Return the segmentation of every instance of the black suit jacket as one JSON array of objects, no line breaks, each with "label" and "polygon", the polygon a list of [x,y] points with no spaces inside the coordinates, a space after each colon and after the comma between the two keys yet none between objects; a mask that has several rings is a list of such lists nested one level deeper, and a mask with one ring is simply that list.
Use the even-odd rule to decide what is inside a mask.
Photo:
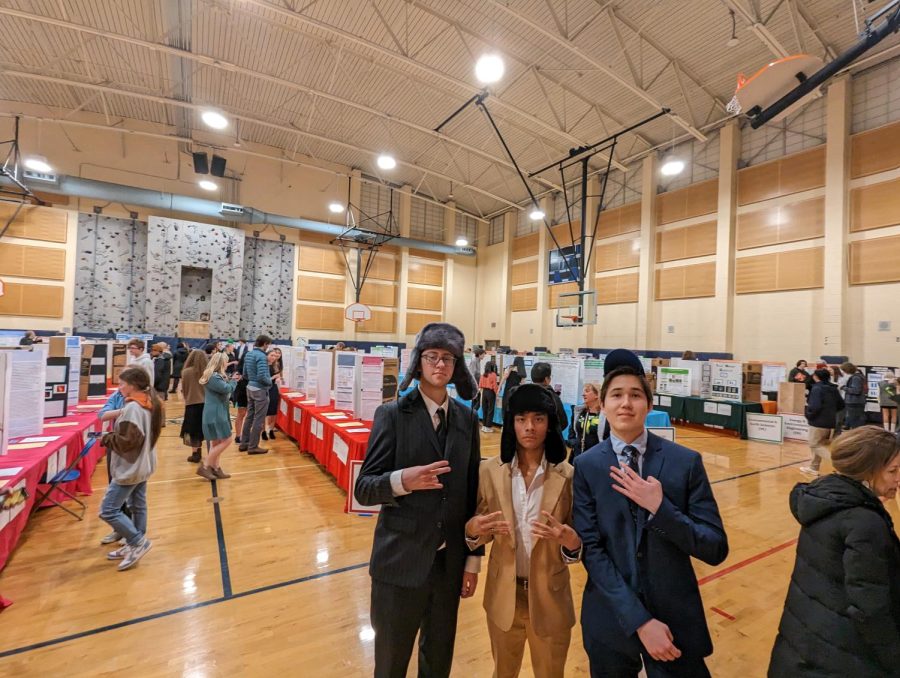
[{"label": "black suit jacket", "polygon": [[[355,498],[364,505],[383,504],[376,526],[369,572],[373,579],[402,587],[415,588],[425,584],[439,545],[446,543],[447,571],[461,579],[467,555],[483,555],[483,550],[470,552],[465,542],[464,525],[476,511],[480,458],[480,440],[476,414],[451,398],[449,402],[448,432],[445,450],[440,450],[436,433],[420,392],[416,389],[399,400],[382,405],[376,411],[366,456],[354,490]],[[404,468],[432,463],[442,459],[449,460],[451,472],[439,476],[443,490],[416,491],[404,496],[394,497],[390,480],[391,473]]]},{"label": "black suit jacket", "polygon": [[640,511],[637,526],[632,516],[628,499],[612,488],[610,467],[619,465],[610,438],[575,458],[573,523],[584,544],[583,561],[589,576],[584,593],[581,621],[586,645],[604,645],[635,655],[642,649],[636,630],[653,617],[668,625],[674,637],[674,643],[687,658],[703,658],[713,651],[691,556],[715,566],[724,560],[728,552],[727,539],[713,494],[699,453],[649,433],[642,469],[643,477],[653,476],[663,484],[664,498],[658,511],[648,523],[645,510]]}]

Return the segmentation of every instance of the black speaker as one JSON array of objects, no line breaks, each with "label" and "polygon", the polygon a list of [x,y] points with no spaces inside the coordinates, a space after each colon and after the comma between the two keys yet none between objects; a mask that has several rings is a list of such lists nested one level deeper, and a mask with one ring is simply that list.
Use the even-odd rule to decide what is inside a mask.
[{"label": "black speaker", "polygon": [[208,154],[204,152],[192,152],[194,169],[195,173],[200,174],[208,174],[209,172]]},{"label": "black speaker", "polygon": [[220,177],[225,177],[226,159],[220,156],[213,154],[211,160],[210,173],[215,176]]}]

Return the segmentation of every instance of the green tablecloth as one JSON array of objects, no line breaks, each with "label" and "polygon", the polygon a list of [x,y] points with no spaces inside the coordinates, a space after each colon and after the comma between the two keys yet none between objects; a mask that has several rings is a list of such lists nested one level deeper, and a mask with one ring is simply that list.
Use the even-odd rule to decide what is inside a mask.
[{"label": "green tablecloth", "polygon": [[[685,421],[689,423],[714,425],[737,431],[742,439],[747,439],[746,413],[763,413],[761,403],[746,401],[742,402],[714,400],[697,397],[687,397],[658,395],[661,404],[654,404],[654,408],[668,413],[671,419]],[[666,398],[670,399],[670,405],[662,405],[662,401]],[[708,411],[712,406],[716,407],[717,412]]]}]

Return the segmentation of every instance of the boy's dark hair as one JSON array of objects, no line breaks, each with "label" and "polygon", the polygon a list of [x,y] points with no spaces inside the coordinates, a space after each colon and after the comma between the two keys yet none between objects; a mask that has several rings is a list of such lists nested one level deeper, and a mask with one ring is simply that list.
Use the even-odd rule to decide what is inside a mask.
[{"label": "boy's dark hair", "polygon": [[635,368],[626,365],[615,369],[605,376],[603,383],[601,387],[600,396],[601,403],[605,402],[606,396],[615,378],[621,376],[634,376],[638,378],[649,406],[653,401],[652,389],[645,375],[639,372]]},{"label": "boy's dark hair", "polygon": [[824,368],[819,368],[814,371],[815,376],[822,382],[830,382],[831,374],[829,370]]},{"label": "boy's dark hair", "polygon": [[272,339],[268,336],[263,334],[259,335],[255,341],[255,347],[259,347],[261,348],[272,343]]},{"label": "boy's dark hair", "polygon": [[531,382],[538,384],[543,384],[545,380],[551,377],[552,372],[552,368],[550,364],[546,362],[537,362],[533,364],[531,371]]}]

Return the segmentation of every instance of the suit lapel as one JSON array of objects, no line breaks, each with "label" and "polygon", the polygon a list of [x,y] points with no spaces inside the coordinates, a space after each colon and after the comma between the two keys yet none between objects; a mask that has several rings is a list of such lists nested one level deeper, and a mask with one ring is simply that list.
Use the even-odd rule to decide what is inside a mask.
[{"label": "suit lapel", "polygon": [[[444,450],[441,450],[438,441],[433,422],[421,393],[415,388],[407,397],[409,407],[415,417],[416,425],[415,430],[423,432],[432,449],[439,459],[444,459]],[[450,448],[450,438],[448,433],[448,443],[447,447]]]},{"label": "suit lapel", "polygon": [[512,497],[512,476],[510,464],[503,464],[497,456],[495,466],[491,469],[493,478],[493,485],[498,491],[498,499],[503,516],[503,519],[508,521],[512,528],[508,537],[514,550],[516,543],[516,534],[515,530],[516,518],[513,508]]},{"label": "suit lapel", "polygon": [[[447,424],[448,428],[445,450],[439,450],[442,458],[450,460],[451,451],[456,450],[464,450],[468,453],[471,453],[469,442],[471,438],[471,431],[467,431],[464,425],[465,421],[465,412],[462,407],[456,401],[451,398],[449,403]],[[439,449],[437,436],[432,426],[432,436],[434,439],[434,445]]]},{"label": "suit lapel", "polygon": [[[658,480],[659,476],[664,460],[664,455],[661,449],[662,439],[648,432],[647,444],[642,465],[642,477],[645,479],[651,476]],[[648,518],[648,512],[644,509],[639,509],[638,516],[637,533],[640,541],[645,533],[645,528]]]},{"label": "suit lapel", "polygon": [[[559,471],[556,465],[548,464],[544,480],[543,492],[541,504],[541,511],[546,511],[552,514],[560,499],[563,490],[565,486],[565,478]],[[543,516],[539,519],[543,520]]]}]

